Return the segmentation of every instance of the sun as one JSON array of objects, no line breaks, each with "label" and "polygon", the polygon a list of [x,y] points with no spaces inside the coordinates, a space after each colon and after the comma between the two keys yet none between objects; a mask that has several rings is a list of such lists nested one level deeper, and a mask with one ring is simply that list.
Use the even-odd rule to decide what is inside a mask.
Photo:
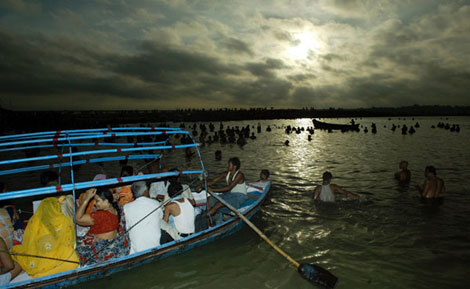
[{"label": "sun", "polygon": [[319,47],[319,43],[314,33],[310,31],[300,31],[302,32],[295,33],[292,38],[293,42],[288,48],[286,52],[287,56],[291,59],[296,60],[301,60],[306,59],[312,53],[316,52]]}]

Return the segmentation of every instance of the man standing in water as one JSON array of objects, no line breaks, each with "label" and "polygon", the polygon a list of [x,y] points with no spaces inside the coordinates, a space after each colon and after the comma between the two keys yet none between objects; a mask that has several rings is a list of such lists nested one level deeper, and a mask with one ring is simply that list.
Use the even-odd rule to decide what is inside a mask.
[{"label": "man standing in water", "polygon": [[323,174],[322,180],[323,179],[322,185],[317,186],[314,191],[314,199],[316,200],[320,200],[326,202],[335,202],[337,192],[343,194],[347,196],[351,195],[353,199],[359,199],[359,195],[353,193],[343,189],[335,184],[331,184],[332,174],[328,171]]},{"label": "man standing in water", "polygon": [[427,166],[425,169],[425,180],[422,188],[418,186],[418,189],[422,198],[428,198],[426,199],[434,198],[438,198],[441,194],[445,193],[445,188],[444,181],[440,178],[436,176],[436,169],[432,166]]},{"label": "man standing in water", "polygon": [[399,167],[402,170],[395,173],[395,178],[401,183],[406,183],[410,181],[411,177],[411,173],[408,169],[408,162],[403,160],[403,161],[400,162]]}]

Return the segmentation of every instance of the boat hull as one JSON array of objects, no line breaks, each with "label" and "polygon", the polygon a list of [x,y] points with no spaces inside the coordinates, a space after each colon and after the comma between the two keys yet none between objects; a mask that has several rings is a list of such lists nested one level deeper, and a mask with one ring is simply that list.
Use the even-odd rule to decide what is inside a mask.
[{"label": "boat hull", "polygon": [[[110,260],[106,262],[76,269],[56,274],[15,283],[11,283],[5,288],[61,288],[92,280],[109,276],[119,272],[135,268],[145,264],[149,263],[175,255],[183,253],[196,247],[199,247],[223,238],[227,237],[243,228],[243,221],[237,217],[231,217],[230,219],[216,226],[197,233],[185,238],[181,239],[177,242],[171,242],[152,249],[123,257]],[[244,214],[248,218],[254,216],[259,210],[267,195],[269,190],[269,185],[260,197]]]},{"label": "boat hull", "polygon": [[328,130],[332,130],[351,131],[359,131],[359,124],[335,124],[331,123],[321,122],[317,120],[313,119],[313,122],[315,129]]}]

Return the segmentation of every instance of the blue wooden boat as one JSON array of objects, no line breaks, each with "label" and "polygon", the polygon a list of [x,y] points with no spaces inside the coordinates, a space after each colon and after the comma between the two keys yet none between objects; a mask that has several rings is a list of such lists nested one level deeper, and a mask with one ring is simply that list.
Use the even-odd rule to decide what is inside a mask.
[{"label": "blue wooden boat", "polygon": [[[205,170],[198,145],[189,132],[178,128],[136,127],[126,128],[113,128],[46,132],[4,136],[0,138],[0,157],[6,154],[17,156],[9,159],[0,158],[0,176],[27,173],[54,168],[69,173],[60,185],[40,188],[28,188],[7,192],[0,195],[0,200],[16,199],[37,196],[45,197],[64,192],[71,192],[75,200],[76,191],[94,187],[124,184],[142,180],[153,180],[178,174],[206,178]],[[243,222],[233,214],[228,216],[219,224],[176,241],[170,242],[148,250],[67,271],[46,276],[11,283],[4,288],[60,288],[104,277],[170,256],[184,252],[228,236],[241,229]],[[149,162],[158,159],[163,160],[162,150],[182,150],[193,147],[197,152],[200,162],[200,168],[183,170],[176,172],[168,172],[107,179],[96,181],[78,181],[74,170],[77,166],[94,163],[102,163],[129,160],[145,160]],[[255,190],[249,193],[256,197],[248,200],[240,209],[244,216],[251,218],[260,208],[270,189],[271,182],[267,182],[263,190]],[[182,135],[191,139],[191,143],[173,144],[171,136]],[[47,154],[38,154],[38,150]],[[23,157],[22,152],[28,157]]]}]

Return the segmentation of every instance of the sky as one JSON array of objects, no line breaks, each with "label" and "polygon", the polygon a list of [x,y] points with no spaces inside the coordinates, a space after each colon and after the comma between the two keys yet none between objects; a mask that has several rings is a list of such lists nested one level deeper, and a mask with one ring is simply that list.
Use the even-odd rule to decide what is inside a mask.
[{"label": "sky", "polygon": [[470,105],[470,1],[398,0],[352,0],[272,1],[250,0],[245,1],[125,0],[116,1],[108,0],[45,0],[41,1],[1,0],[0,8],[0,107],[16,110],[99,110],[217,108],[249,108],[253,107],[296,108],[349,108],[392,107],[412,105]]}]

